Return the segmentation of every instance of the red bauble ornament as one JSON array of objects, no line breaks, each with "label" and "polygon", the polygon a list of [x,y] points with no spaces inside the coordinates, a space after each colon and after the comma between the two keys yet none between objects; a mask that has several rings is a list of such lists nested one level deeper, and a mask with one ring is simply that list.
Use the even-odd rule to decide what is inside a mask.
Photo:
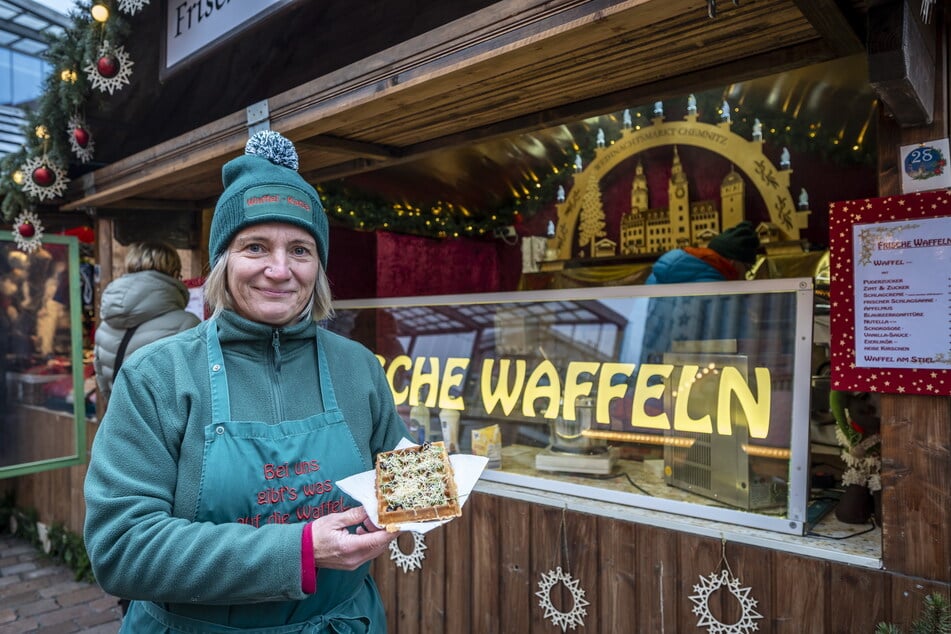
[{"label": "red bauble ornament", "polygon": [[522,216],[520,212],[514,212],[513,217],[513,224],[516,226],[520,226],[523,220]]},{"label": "red bauble ornament", "polygon": [[97,70],[102,77],[111,78],[117,76],[119,69],[119,63],[116,57],[109,55],[101,56],[97,61]]},{"label": "red bauble ornament", "polygon": [[21,223],[23,224],[18,225],[17,230],[20,235],[25,238],[32,238],[35,234],[35,228],[33,224],[28,222]]},{"label": "red bauble ornament", "polygon": [[82,128],[78,127],[73,130],[73,135],[76,142],[81,148],[86,148],[88,144],[90,139],[90,135],[88,131]]},{"label": "red bauble ornament", "polygon": [[33,171],[31,177],[34,183],[42,187],[47,187],[51,185],[55,182],[55,174],[51,169],[45,166],[40,166]]}]

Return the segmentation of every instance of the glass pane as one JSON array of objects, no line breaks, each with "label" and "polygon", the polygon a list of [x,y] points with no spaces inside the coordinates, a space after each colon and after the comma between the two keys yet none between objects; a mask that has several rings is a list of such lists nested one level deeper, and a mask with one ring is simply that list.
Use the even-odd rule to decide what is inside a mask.
[{"label": "glass pane", "polygon": [[13,64],[13,103],[18,104],[32,100],[41,94],[44,72],[44,64],[42,60],[36,57],[13,52],[12,56]]},{"label": "glass pane", "polygon": [[[7,49],[0,48],[0,104],[13,104],[12,76],[13,72],[12,63],[12,52]],[[2,38],[3,32],[0,30],[0,44],[2,44]]]},{"label": "glass pane", "polygon": [[[387,371],[397,405],[416,439],[442,440],[441,420],[459,412],[458,437],[451,439],[459,451],[480,453],[497,438],[498,447],[491,449],[487,479],[554,490],[568,487],[583,496],[791,532],[801,532],[806,498],[812,297],[810,280],[780,280],[740,284],[722,283],[573,290],[460,297],[427,306],[425,298],[400,301],[375,300],[371,307],[356,301],[340,303],[329,328],[360,341],[376,352]],[[466,314],[475,306],[490,317],[479,321]]]},{"label": "glass pane", "polygon": [[78,244],[73,237],[43,236],[43,243],[29,253],[20,249],[9,232],[0,232],[0,373],[4,378],[4,389],[0,391],[0,476],[14,475],[78,462],[85,443],[82,425],[86,419],[85,388],[80,321]]}]

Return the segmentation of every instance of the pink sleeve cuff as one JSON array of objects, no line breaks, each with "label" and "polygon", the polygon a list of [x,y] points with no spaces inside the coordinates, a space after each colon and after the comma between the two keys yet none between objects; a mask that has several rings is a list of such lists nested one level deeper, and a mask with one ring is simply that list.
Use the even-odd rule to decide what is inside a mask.
[{"label": "pink sleeve cuff", "polygon": [[302,532],[301,543],[301,585],[302,591],[306,594],[314,594],[316,591],[316,572],[311,525],[307,524]]}]

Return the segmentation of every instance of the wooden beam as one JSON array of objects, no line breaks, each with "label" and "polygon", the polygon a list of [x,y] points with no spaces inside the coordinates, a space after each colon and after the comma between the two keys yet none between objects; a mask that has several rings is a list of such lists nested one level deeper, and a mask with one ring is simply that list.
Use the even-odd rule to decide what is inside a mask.
[{"label": "wooden beam", "polygon": [[796,5],[816,30],[828,48],[838,57],[842,57],[864,52],[865,48],[864,38],[860,37],[859,33],[864,33],[865,29],[858,25],[858,17],[853,15],[846,15],[839,4],[833,0],[794,0]]},{"label": "wooden beam", "polygon": [[335,152],[369,158],[382,159],[398,158],[404,154],[403,150],[397,147],[365,142],[342,138],[330,135],[319,135],[305,140],[300,141],[296,144],[299,151],[308,149]]},{"label": "wooden beam", "polygon": [[752,79],[767,73],[782,72],[828,59],[828,55],[824,42],[814,41],[777,50],[749,59],[738,60],[679,76],[542,111],[501,121],[496,123],[430,140],[404,148],[399,157],[376,162],[364,161],[349,161],[301,173],[309,180],[318,183],[415,161],[438,152],[521,133],[536,131],[594,116],[629,106],[679,96],[688,92],[699,91],[729,83]]},{"label": "wooden beam", "polygon": [[883,3],[869,8],[869,29],[868,59],[870,84],[899,124],[906,127],[929,125],[935,115],[934,102],[937,79],[935,53],[936,31],[932,24],[923,26],[907,0],[898,0]]},{"label": "wooden beam", "polygon": [[99,209],[118,208],[129,210],[174,211],[188,211],[201,212],[207,205],[207,201],[180,200],[136,198],[127,198],[112,204],[101,205]]},{"label": "wooden beam", "polygon": [[183,181],[182,173],[187,170],[191,179],[206,177],[220,184],[220,168],[223,163],[241,153],[248,137],[245,112],[241,111],[136,154],[86,175],[83,180],[91,181],[84,196],[60,207],[67,212],[85,207],[100,207]]},{"label": "wooden beam", "polygon": [[[533,131],[618,109],[831,59],[829,47],[794,5],[779,0],[724,9],[723,20],[715,24],[698,13],[690,0],[594,0],[551,6],[538,0],[506,0],[494,8],[512,8],[512,12],[483,11],[269,98],[271,126],[301,146],[301,173],[318,182],[414,160],[437,151],[517,133]],[[183,184],[199,199],[220,193],[220,165],[240,152],[247,138],[246,116],[243,110],[93,172],[90,187],[78,194],[84,197],[63,207],[67,210],[108,205],[129,197],[159,198],[172,185]]]}]

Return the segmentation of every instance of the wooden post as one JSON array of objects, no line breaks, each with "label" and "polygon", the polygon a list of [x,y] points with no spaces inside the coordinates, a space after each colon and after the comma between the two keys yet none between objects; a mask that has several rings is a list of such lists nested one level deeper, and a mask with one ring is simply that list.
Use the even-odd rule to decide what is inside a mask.
[{"label": "wooden post", "polygon": [[[947,583],[951,582],[951,397],[914,396],[882,393],[883,560],[885,569],[897,573]],[[884,196],[901,194],[900,146],[948,137],[949,104],[948,93],[948,26],[939,19],[935,47],[936,82],[934,94],[934,121],[929,125],[914,127],[900,127],[893,118],[881,118],[879,128],[879,195]]]}]

